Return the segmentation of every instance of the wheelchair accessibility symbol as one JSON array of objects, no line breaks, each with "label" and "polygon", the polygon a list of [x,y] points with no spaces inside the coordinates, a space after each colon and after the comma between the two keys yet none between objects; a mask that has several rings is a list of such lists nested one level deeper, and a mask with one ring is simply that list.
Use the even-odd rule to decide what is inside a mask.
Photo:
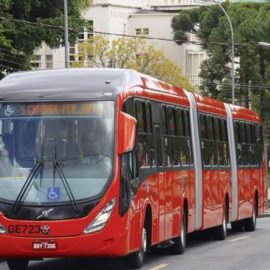
[{"label": "wheelchair accessibility symbol", "polygon": [[60,187],[49,187],[48,190],[48,200],[53,201],[59,200],[60,198]]}]

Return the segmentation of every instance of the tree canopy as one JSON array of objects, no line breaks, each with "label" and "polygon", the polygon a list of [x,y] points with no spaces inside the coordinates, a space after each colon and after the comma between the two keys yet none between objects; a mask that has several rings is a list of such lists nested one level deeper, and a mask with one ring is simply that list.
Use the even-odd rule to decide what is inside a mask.
[{"label": "tree canopy", "polygon": [[[234,28],[235,38],[235,61],[236,95],[236,103],[247,107],[251,106],[259,112],[267,125],[270,126],[270,109],[269,105],[270,99],[270,48],[262,47],[258,46],[258,42],[265,42],[270,43],[270,3],[224,3],[223,5],[231,20]],[[224,14],[217,5],[212,5],[193,9],[180,11],[179,15],[173,18],[172,23],[172,27],[174,30],[174,37],[177,42],[183,43],[188,41],[188,33],[193,33],[197,36],[199,41],[208,54],[208,58],[202,63],[200,76],[203,80],[201,88],[202,93],[215,98],[219,98],[227,102],[231,102],[231,34],[228,22]]]},{"label": "tree canopy", "polygon": [[[51,47],[58,47],[62,44],[64,39],[63,18],[63,0],[53,0],[53,4],[51,0],[0,0],[0,78],[6,73],[18,70],[24,70],[29,69],[29,62],[34,50],[41,46],[42,42],[44,42]],[[85,0],[68,0],[68,7],[70,35],[69,34],[70,41],[74,41],[76,38],[78,33],[85,23],[81,16],[81,10],[89,2]]]},{"label": "tree canopy", "polygon": [[96,67],[102,67],[123,68],[134,69],[138,71],[155,77],[175,85],[180,86],[188,90],[194,90],[187,77],[183,75],[180,68],[174,63],[167,59],[162,51],[154,48],[154,46],[148,44],[141,38],[129,38],[123,37],[114,39],[110,41],[105,37],[101,35],[95,35],[93,38],[81,44],[79,50],[80,52],[78,58],[79,60],[73,64],[73,67],[91,66]]}]

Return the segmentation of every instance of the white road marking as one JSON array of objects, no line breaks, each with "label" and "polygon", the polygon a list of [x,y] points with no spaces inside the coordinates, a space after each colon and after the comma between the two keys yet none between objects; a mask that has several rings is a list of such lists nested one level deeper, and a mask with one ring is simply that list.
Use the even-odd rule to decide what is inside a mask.
[{"label": "white road marking", "polygon": [[235,239],[228,240],[228,242],[234,242],[248,239],[250,237],[248,236],[242,236],[244,237],[233,238]]},{"label": "white road marking", "polygon": [[161,264],[159,265],[149,269],[150,270],[159,270],[164,268],[168,266],[168,264]]}]

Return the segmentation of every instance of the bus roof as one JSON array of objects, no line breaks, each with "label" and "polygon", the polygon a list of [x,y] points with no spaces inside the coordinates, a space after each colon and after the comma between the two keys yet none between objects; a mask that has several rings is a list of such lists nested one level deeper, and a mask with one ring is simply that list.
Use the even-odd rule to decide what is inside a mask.
[{"label": "bus roof", "polygon": [[232,112],[233,119],[241,120],[245,121],[249,121],[257,123],[261,123],[260,117],[259,116],[256,112],[244,107],[239,106],[230,104],[230,105]]},{"label": "bus roof", "polygon": [[65,69],[49,70],[22,72],[12,74],[0,81],[0,100],[4,101],[47,100],[74,100],[97,98],[101,98],[107,96],[114,96],[120,92],[138,86],[143,87],[144,83],[139,73],[133,70],[123,69],[82,68],[80,69]]},{"label": "bus roof", "polygon": [[226,111],[224,103],[218,100],[207,97],[204,97],[198,94],[194,94],[197,105],[197,107],[198,111],[206,113],[215,114],[221,116],[226,116]]}]

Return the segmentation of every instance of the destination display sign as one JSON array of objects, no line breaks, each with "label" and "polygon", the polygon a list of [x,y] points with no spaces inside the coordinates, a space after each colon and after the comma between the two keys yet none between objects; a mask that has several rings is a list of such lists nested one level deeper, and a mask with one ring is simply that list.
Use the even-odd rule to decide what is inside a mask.
[{"label": "destination display sign", "polygon": [[7,103],[0,104],[0,117],[12,117],[35,116],[44,116],[55,115],[59,116],[70,115],[103,115],[103,106],[104,106],[103,102],[91,102],[83,103],[80,102],[76,103],[15,103],[5,104]]}]

